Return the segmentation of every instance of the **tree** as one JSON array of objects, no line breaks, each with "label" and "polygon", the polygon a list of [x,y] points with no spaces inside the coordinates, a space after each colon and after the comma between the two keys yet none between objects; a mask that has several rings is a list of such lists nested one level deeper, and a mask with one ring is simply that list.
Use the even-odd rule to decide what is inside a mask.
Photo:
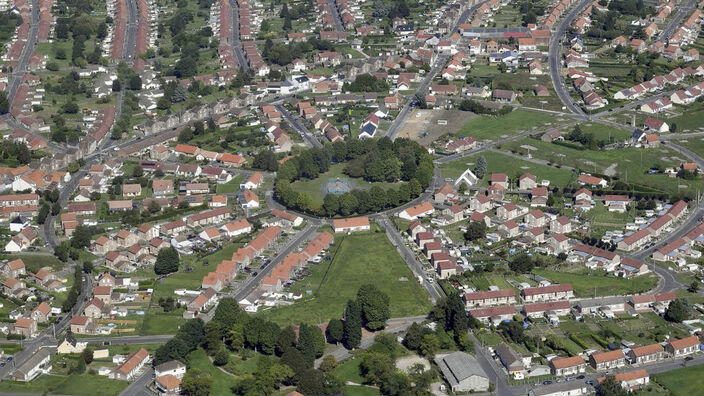
[{"label": "tree", "polygon": [[44,203],[45,204],[42,204],[39,210],[37,217],[37,222],[40,224],[44,224],[45,221],[50,212],[50,208],[48,204]]},{"label": "tree", "polygon": [[337,362],[336,358],[332,355],[325,355],[320,365],[319,369],[324,372],[330,372],[336,368],[337,366]]},{"label": "tree", "polygon": [[311,367],[308,363],[306,358],[303,353],[299,350],[294,348],[288,348],[281,356],[280,363],[289,366],[295,375],[303,372]]},{"label": "tree", "polygon": [[71,100],[70,100],[64,104],[62,108],[64,113],[70,114],[74,114],[78,113],[79,108],[77,104]]},{"label": "tree", "polygon": [[10,108],[10,104],[5,91],[0,91],[0,114],[4,114],[8,113]]},{"label": "tree", "polygon": [[213,361],[214,365],[218,366],[222,366],[226,365],[229,361],[229,354],[228,350],[224,347],[221,347],[214,356]]},{"label": "tree", "polygon": [[689,288],[688,287],[689,292],[693,293],[697,293],[699,289],[699,282],[696,280],[694,280],[691,284]]},{"label": "tree", "polygon": [[376,331],[384,328],[388,319],[390,318],[390,301],[389,297],[375,286],[370,284],[367,284],[360,287],[357,294],[357,301],[361,309],[363,321],[365,325],[369,330]]},{"label": "tree", "polygon": [[189,396],[208,396],[211,392],[212,384],[213,382],[210,374],[204,372],[198,369],[192,368],[187,371],[183,378],[181,385],[182,394]]},{"label": "tree", "polygon": [[518,344],[523,344],[525,340],[524,328],[521,322],[513,321],[507,322],[501,322],[498,327],[498,329],[502,330],[506,336],[514,342]]},{"label": "tree", "polygon": [[344,315],[343,338],[343,342],[348,349],[352,349],[356,348],[360,345],[361,339],[362,313],[359,304],[353,300],[348,300],[345,310]]},{"label": "tree", "polygon": [[296,335],[295,331],[292,326],[287,326],[280,332],[276,342],[276,353],[279,357],[287,350],[291,348],[295,348],[297,344]]},{"label": "tree", "polygon": [[509,268],[513,271],[520,273],[529,273],[534,267],[534,263],[532,258],[524,253],[522,253],[514,257],[514,259],[509,262]]},{"label": "tree", "polygon": [[480,179],[482,179],[484,176],[487,170],[487,163],[486,159],[483,155],[478,158],[478,159],[475,165],[474,172],[476,177]]},{"label": "tree", "polygon": [[630,392],[624,389],[621,385],[619,381],[617,381],[613,375],[608,375],[599,385],[597,395],[602,396],[627,396]]},{"label": "tree", "polygon": [[307,368],[313,368],[313,365],[316,355],[312,329],[312,326],[305,324],[301,324],[299,330],[299,336],[297,348],[302,354]]},{"label": "tree", "polygon": [[665,313],[665,318],[670,321],[681,323],[681,322],[690,318],[692,312],[692,308],[688,300],[680,297],[671,302],[667,309]]},{"label": "tree", "polygon": [[325,374],[318,370],[311,369],[301,373],[296,389],[300,393],[306,395],[325,395],[326,381]]},{"label": "tree", "polygon": [[128,89],[133,90],[141,90],[142,88],[142,81],[140,76],[136,74],[134,74],[129,78],[128,83]]},{"label": "tree", "polygon": [[486,232],[486,224],[482,221],[472,221],[467,227],[467,229],[464,234],[464,239],[468,241],[474,241],[485,238]]},{"label": "tree", "polygon": [[121,91],[122,87],[121,83],[119,79],[117,79],[113,81],[112,86],[112,90],[113,92],[117,92]]},{"label": "tree", "polygon": [[341,320],[337,319],[331,319],[328,324],[326,331],[326,336],[329,343],[336,344],[343,341],[343,324]]},{"label": "tree", "polygon": [[159,250],[156,261],[154,269],[156,274],[160,275],[172,273],[177,271],[179,267],[179,255],[175,248],[171,247],[166,247]]},{"label": "tree", "polygon": [[84,360],[85,364],[90,364],[93,360],[93,349],[91,348],[85,348],[81,354],[81,358]]},{"label": "tree", "polygon": [[444,329],[447,331],[453,331],[456,336],[467,331],[468,325],[468,320],[464,304],[459,294],[454,292],[448,295],[445,305],[444,314]]},{"label": "tree", "polygon": [[71,238],[71,246],[76,249],[82,249],[86,248],[90,246],[91,240],[92,234],[93,236],[93,231],[90,227],[82,225],[78,225],[74,231]]}]

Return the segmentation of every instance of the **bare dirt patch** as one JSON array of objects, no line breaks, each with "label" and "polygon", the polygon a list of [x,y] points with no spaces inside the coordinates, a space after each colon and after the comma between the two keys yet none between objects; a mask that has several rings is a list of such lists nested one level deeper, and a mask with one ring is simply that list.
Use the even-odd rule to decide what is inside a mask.
[{"label": "bare dirt patch", "polygon": [[[398,136],[416,141],[426,147],[443,135],[456,132],[468,121],[473,118],[478,116],[474,113],[455,110],[446,110],[438,109],[430,110],[414,109],[404,125]],[[439,120],[441,124],[437,124]],[[446,124],[442,124],[445,120]]]}]

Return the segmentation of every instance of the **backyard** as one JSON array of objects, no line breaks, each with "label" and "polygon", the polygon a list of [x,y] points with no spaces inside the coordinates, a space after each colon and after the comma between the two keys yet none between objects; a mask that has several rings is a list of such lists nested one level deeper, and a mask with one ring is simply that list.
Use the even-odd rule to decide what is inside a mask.
[{"label": "backyard", "polygon": [[402,317],[426,314],[432,308],[425,292],[416,281],[413,275],[384,234],[369,232],[345,236],[337,234],[334,246],[329,254],[332,258],[311,267],[311,275],[293,285],[290,291],[311,292],[310,296],[290,306],[278,307],[262,312],[263,316],[282,325],[296,323],[323,323],[332,318],[341,318],[347,300],[354,298],[359,287],[371,282],[390,297],[391,317]]},{"label": "backyard", "polygon": [[606,276],[600,271],[583,271],[571,273],[562,271],[550,270],[535,268],[532,273],[549,279],[555,283],[566,284],[571,284],[577,297],[592,297],[633,294],[645,292],[652,289],[657,285],[658,277],[652,274],[644,275],[630,279],[619,278],[612,276]]}]

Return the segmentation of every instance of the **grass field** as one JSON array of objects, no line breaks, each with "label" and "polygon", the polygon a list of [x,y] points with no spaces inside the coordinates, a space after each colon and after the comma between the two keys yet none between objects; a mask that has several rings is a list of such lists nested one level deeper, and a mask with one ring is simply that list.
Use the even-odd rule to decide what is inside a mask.
[{"label": "grass field", "polygon": [[657,284],[657,276],[652,275],[645,275],[631,279],[626,279],[609,276],[600,275],[596,273],[570,273],[541,269],[533,269],[534,273],[549,279],[556,283],[562,283],[571,284],[577,297],[587,297],[617,295],[641,293],[653,289]]},{"label": "grass field", "polygon": [[545,179],[551,181],[551,185],[564,186],[569,184],[578,177],[571,171],[551,166],[524,161],[518,159],[507,155],[491,151],[488,151],[481,154],[464,158],[440,165],[442,177],[458,178],[468,167],[473,168],[479,156],[483,155],[487,161],[487,172],[484,178],[487,184],[491,173],[507,173],[511,178],[527,172],[535,175],[539,181]]},{"label": "grass field", "polygon": [[224,184],[218,184],[216,187],[216,193],[220,194],[223,193],[237,193],[240,189],[240,184],[243,178],[243,177],[237,174],[231,181]]},{"label": "grass field", "polygon": [[368,189],[375,185],[378,185],[385,189],[390,188],[396,188],[402,183],[368,182],[360,178],[350,178],[342,172],[347,164],[332,164],[329,170],[315,179],[309,180],[300,180],[293,183],[292,185],[295,190],[302,193],[304,192],[310,194],[313,199],[318,205],[322,204],[325,195],[324,190],[329,179],[340,178],[347,178],[353,184],[352,189]]},{"label": "grass field", "polygon": [[36,273],[40,268],[50,266],[53,270],[57,271],[63,268],[66,265],[52,255],[25,255],[19,254],[17,255],[4,255],[0,256],[0,259],[5,259],[9,260],[22,259],[25,264],[27,272]]},{"label": "grass field", "polygon": [[[413,275],[384,234],[371,232],[360,234],[353,234],[348,236],[336,235],[335,245],[332,260],[326,260],[311,268],[311,276],[296,283],[292,290],[302,291],[311,290],[313,296],[290,306],[273,308],[262,312],[263,316],[282,325],[297,323],[317,323],[326,322],[330,319],[341,317],[347,300],[355,297],[359,286],[369,283],[373,284],[390,296],[391,317],[402,317],[426,314],[431,307],[426,293],[415,280]],[[401,276],[408,279],[400,282]]]},{"label": "grass field", "polygon": [[199,348],[191,353],[188,357],[188,361],[191,369],[195,368],[211,375],[212,379],[212,386],[210,394],[215,395],[232,395],[231,387],[234,385],[235,377],[228,374],[215,367],[210,361],[205,351]]},{"label": "grass field", "polygon": [[677,127],[677,132],[698,132],[704,130],[704,104],[696,102],[689,108],[691,109],[685,111],[682,115],[664,120],[672,127],[673,122]]},{"label": "grass field", "polygon": [[461,136],[471,136],[479,140],[496,140],[526,132],[536,130],[546,130],[569,121],[567,118],[557,118],[551,114],[522,110],[515,110],[507,115],[499,116],[483,116],[474,118],[463,125],[456,135]]},{"label": "grass field", "polygon": [[530,152],[533,157],[543,159],[558,164],[570,165],[584,172],[606,173],[607,169],[613,170],[615,176],[626,182],[643,185],[668,193],[677,193],[678,190],[694,194],[696,190],[704,188],[704,183],[701,178],[690,180],[671,178],[664,174],[649,174],[648,170],[652,167],[658,165],[665,167],[671,167],[678,166],[687,160],[685,156],[670,148],[663,146],[658,148],[648,149],[627,148],[614,150],[578,150],[534,139],[524,139],[503,144],[501,148],[513,150],[520,154],[524,154],[528,151],[520,146],[528,145],[534,147]]},{"label": "grass field", "polygon": [[333,373],[338,376],[341,380],[345,381],[349,381],[360,384],[364,382],[364,378],[362,376],[360,372],[360,367],[361,359],[350,359],[340,363],[334,370]]},{"label": "grass field", "polygon": [[84,395],[91,396],[96,395],[98,389],[101,395],[109,396],[118,395],[129,384],[125,381],[111,380],[106,377],[92,374],[85,374],[83,375],[71,375],[67,376],[53,375],[43,375],[33,381],[27,382],[3,381],[1,388],[3,392],[16,393],[58,394],[71,395]]},{"label": "grass field", "polygon": [[686,396],[700,394],[704,388],[704,376],[702,376],[702,366],[694,366],[666,372],[654,374],[654,380],[666,388],[676,396]]}]

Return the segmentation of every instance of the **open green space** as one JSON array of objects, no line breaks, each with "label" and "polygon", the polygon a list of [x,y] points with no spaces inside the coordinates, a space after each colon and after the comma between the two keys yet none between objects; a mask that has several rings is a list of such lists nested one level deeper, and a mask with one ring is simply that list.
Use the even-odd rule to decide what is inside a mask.
[{"label": "open green space", "polygon": [[619,278],[612,276],[607,276],[599,271],[585,271],[578,273],[571,273],[537,268],[532,271],[537,275],[542,276],[556,283],[567,284],[571,284],[577,297],[592,297],[616,295],[635,294],[645,292],[654,288],[657,284],[657,276],[650,274],[644,275],[630,279]]},{"label": "open green space", "polygon": [[564,186],[569,185],[577,176],[571,171],[552,166],[535,163],[518,159],[508,155],[492,151],[487,151],[480,154],[463,158],[452,162],[441,164],[440,169],[443,177],[457,178],[468,168],[473,169],[478,158],[483,155],[487,161],[487,172],[484,178],[487,184],[491,173],[505,173],[510,177],[517,177],[524,173],[530,173],[535,175],[538,180],[550,180],[551,185]]},{"label": "open green space", "polygon": [[350,183],[350,190],[355,189],[368,189],[376,185],[385,189],[392,188],[397,189],[402,183],[398,182],[394,183],[382,182],[368,182],[360,178],[352,178],[344,174],[345,163],[331,165],[327,172],[320,174],[318,178],[309,180],[303,179],[293,182],[292,187],[297,191],[303,193],[309,193],[315,203],[322,205],[323,199],[327,192],[327,184],[330,179],[347,179]]},{"label": "open green space", "polygon": [[235,381],[235,377],[226,373],[213,365],[204,350],[199,348],[191,353],[188,357],[189,365],[191,369],[198,369],[211,375],[212,379],[212,386],[210,394],[215,395],[232,395],[233,393],[231,389]]},{"label": "open green space", "polygon": [[337,376],[344,381],[349,381],[360,384],[366,380],[362,376],[360,371],[360,367],[361,359],[350,359],[340,363],[334,370],[333,373]]},{"label": "open green space", "polygon": [[18,393],[55,394],[72,395],[82,395],[91,396],[96,395],[97,390],[103,395],[110,396],[120,394],[129,384],[125,381],[111,380],[104,376],[100,376],[95,374],[85,374],[81,375],[70,375],[66,376],[58,375],[43,375],[30,382],[26,382],[4,381],[1,387],[3,392]]},{"label": "open green space", "polygon": [[243,178],[241,175],[237,175],[230,181],[226,183],[222,184],[218,184],[216,188],[216,193],[220,194],[225,193],[237,193],[240,189],[240,184]]},{"label": "open green space", "polygon": [[[661,166],[665,168],[678,166],[683,162],[689,161],[686,157],[675,150],[666,146],[650,149],[628,148],[609,150],[581,150],[528,138],[503,144],[501,149],[507,149],[515,152],[520,155],[527,155],[529,151],[531,156],[549,161],[555,164],[563,164],[577,168],[581,171],[600,174],[609,173],[627,183],[645,186],[666,193],[689,193],[693,195],[704,187],[704,183],[701,178],[686,180],[679,178],[672,178],[665,174],[652,174],[648,172],[652,167]],[[531,149],[520,146],[531,146]]]},{"label": "open green space", "polygon": [[515,110],[510,113],[502,116],[489,116],[485,115],[473,118],[464,124],[455,134],[459,136],[471,136],[479,140],[496,140],[526,132],[544,130],[569,122],[569,119],[557,117],[552,114],[523,110]]},{"label": "open green space", "polygon": [[689,109],[684,111],[681,115],[667,119],[662,119],[670,125],[671,129],[673,124],[676,124],[676,132],[699,132],[704,131],[704,103],[696,102],[691,105]]},{"label": "open green space", "polygon": [[5,259],[9,260],[22,259],[25,264],[26,271],[28,272],[35,273],[43,267],[51,267],[55,271],[61,270],[66,265],[52,255],[37,255],[17,254],[12,255],[4,255],[0,256],[0,259]]},{"label": "open green space", "polygon": [[661,373],[655,374],[653,380],[668,389],[675,396],[686,396],[700,394],[704,386],[704,376],[702,376],[702,366],[693,366]]},{"label": "open green space", "polygon": [[289,306],[273,308],[262,312],[263,316],[282,325],[297,323],[321,323],[341,316],[347,300],[355,298],[358,288],[362,285],[370,283],[376,286],[390,297],[391,317],[403,317],[427,314],[431,307],[426,293],[417,282],[409,269],[383,233],[368,232],[346,236],[338,234],[330,254],[333,260],[323,260],[320,264],[311,266],[311,276],[292,285],[292,291],[311,291],[313,295]]}]

